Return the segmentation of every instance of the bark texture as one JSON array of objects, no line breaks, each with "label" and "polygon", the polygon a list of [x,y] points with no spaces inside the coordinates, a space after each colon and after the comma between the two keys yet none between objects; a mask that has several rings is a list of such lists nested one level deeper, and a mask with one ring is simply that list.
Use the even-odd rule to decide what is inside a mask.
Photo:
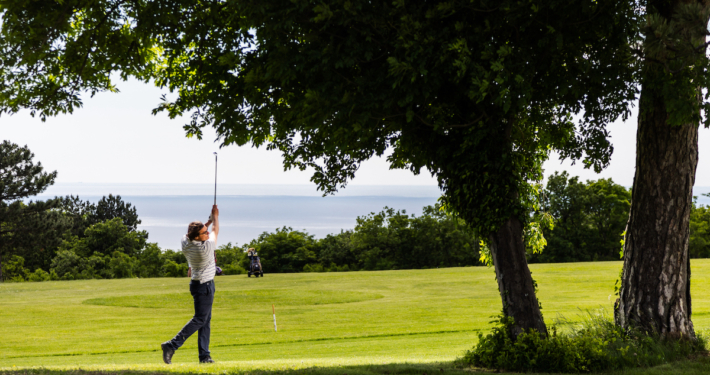
[{"label": "bark texture", "polygon": [[698,123],[671,127],[667,122],[667,110],[661,95],[644,86],[641,93],[638,125],[636,171],[633,185],[632,202],[624,248],[624,264],[618,309],[615,315],[619,325],[623,327],[633,326],[668,337],[679,337],[694,338],[695,334],[691,320],[690,275],[688,247],[689,233],[689,217],[692,201],[692,192],[698,159]]},{"label": "bark texture", "polygon": [[523,225],[517,217],[511,216],[499,229],[498,231],[490,236],[490,250],[505,314],[514,318],[513,336],[517,337],[520,333],[534,329],[545,335],[547,334],[546,326],[543,319],[536,296],[533,280],[526,259],[525,245],[523,241]]}]

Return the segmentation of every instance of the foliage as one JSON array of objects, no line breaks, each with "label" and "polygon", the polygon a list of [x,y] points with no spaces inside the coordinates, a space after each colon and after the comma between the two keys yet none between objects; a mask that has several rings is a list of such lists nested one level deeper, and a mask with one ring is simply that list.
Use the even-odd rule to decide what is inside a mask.
[{"label": "foliage", "polygon": [[[372,213],[364,217],[358,217],[356,226],[351,241],[359,262],[365,269],[373,270],[398,269],[395,259],[401,258],[401,254],[412,248],[407,249],[403,246],[413,234],[409,226],[408,218],[405,212],[396,211],[391,208],[385,207],[383,211],[377,214]],[[421,258],[421,254],[411,254],[413,259]]]},{"label": "foliage", "polygon": [[501,315],[494,321],[496,325],[488,335],[479,334],[479,342],[459,360],[460,364],[520,372],[531,372],[570,373],[607,371],[636,367],[648,367],[672,362],[700,353],[704,353],[706,344],[702,337],[696,340],[680,339],[664,339],[632,330],[626,330],[619,327],[602,311],[598,313],[589,311],[581,325],[573,327],[569,333],[558,333],[556,327],[551,328],[552,335],[542,336],[537,330],[520,334],[515,339],[511,333],[512,318]]},{"label": "foliage", "polygon": [[112,256],[108,264],[109,269],[114,278],[127,278],[134,277],[135,273],[139,266],[136,259],[120,251],[114,251]]},{"label": "foliage", "polygon": [[187,273],[187,266],[185,257],[180,253],[169,250],[162,252],[156,243],[146,243],[147,235],[146,231],[134,231],[125,225],[121,216],[105,222],[100,222],[89,227],[85,230],[84,237],[70,236],[64,240],[50,266],[50,271],[56,274],[59,278],[67,280],[80,279],[104,278],[157,277],[165,276],[176,277],[180,276],[184,277]]},{"label": "foliage", "polygon": [[52,260],[50,272],[55,274],[62,280],[71,280],[103,278],[112,278],[113,274],[106,268],[111,259],[109,256],[103,256],[99,253],[95,253],[89,257],[81,257],[71,250],[62,249],[57,252],[56,257]]},{"label": "foliage", "polygon": [[104,256],[113,254],[116,250],[131,256],[137,256],[145,246],[148,235],[146,231],[131,231],[123,224],[123,220],[118,217],[105,222],[100,222],[91,226],[85,230],[84,237],[79,238],[75,236],[63,242],[60,249],[73,251],[80,256],[87,257],[94,253],[98,253]]},{"label": "foliage", "polygon": [[610,260],[618,260],[619,237],[626,227],[630,206],[631,192],[623,186],[616,184],[610,179],[601,179],[594,181],[580,182],[578,177],[569,177],[568,172],[554,173],[549,179],[543,194],[542,210],[555,218],[555,228],[542,228],[547,244],[545,251],[538,254],[530,254],[530,262],[564,262]]},{"label": "foliage", "polygon": [[162,272],[161,268],[163,264],[162,252],[156,243],[146,243],[145,247],[142,249],[137,257],[138,266],[135,270],[135,275],[142,278],[162,276]]},{"label": "foliage", "polygon": [[20,256],[27,262],[27,266],[33,268],[46,266],[53,255],[52,248],[58,245],[57,232],[61,233],[66,223],[53,209],[57,207],[59,202],[55,200],[28,202],[22,200],[42,192],[53,183],[57,175],[56,171],[48,173],[44,171],[41,163],[33,161],[34,155],[26,146],[22,147],[8,141],[3,141],[0,145],[0,281],[7,278],[3,274],[5,268],[2,263],[3,257]]},{"label": "foliage", "polygon": [[21,256],[13,255],[10,259],[6,260],[3,269],[4,277],[10,281],[19,282],[25,281],[25,280],[29,274],[29,270],[24,267],[24,260]]},{"label": "foliage", "polygon": [[[317,242],[313,236],[305,232],[295,231],[289,227],[283,227],[272,233],[264,232],[256,239],[251,241],[248,246],[256,249],[260,258],[265,273],[290,272],[297,272],[302,271],[305,265],[316,262],[317,256],[315,249]],[[241,266],[245,269],[249,269],[249,260],[245,255],[241,260]]]},{"label": "foliage", "polygon": [[175,261],[167,259],[163,264],[161,268],[162,274],[166,277],[186,277],[188,270],[188,263],[176,263]]},{"label": "foliage", "polygon": [[17,255],[24,258],[26,267],[30,269],[41,268],[47,270],[66,232],[71,227],[71,222],[53,207],[57,207],[58,202],[55,198],[45,201],[31,201],[27,203],[21,202],[15,206],[17,215],[13,215],[10,221],[1,224],[4,233],[0,234],[0,252],[9,255]]},{"label": "foliage", "polygon": [[83,201],[77,196],[67,196],[59,199],[61,203],[60,207],[60,211],[72,221],[72,234],[80,237],[84,236],[86,228],[95,224],[111,220],[115,218],[120,218],[129,231],[136,231],[138,225],[142,222],[138,218],[136,208],[130,203],[123,201],[120,195],[114,196],[110,193],[108,197],[104,196],[95,204],[88,201]]},{"label": "foliage", "polygon": [[[224,145],[253,143],[282,151],[286,168],[315,168],[312,180],[328,193],[352,179],[359,163],[392,147],[391,166],[419,173],[423,167],[437,176],[450,206],[484,234],[514,213],[522,218],[529,188],[527,181],[541,178],[540,166],[550,147],[561,149],[564,155],[580,159],[586,151],[586,163],[599,168],[607,163],[611,148],[602,125],[627,111],[625,101],[634,98],[628,45],[636,29],[632,3],[612,1],[535,1],[531,3],[482,1],[472,8],[468,1],[413,4],[341,0],[324,5],[311,1],[236,1],[224,2],[185,0],[172,3],[104,1],[93,6],[75,2],[2,3],[3,16],[0,73],[8,86],[0,97],[0,112],[12,113],[26,107],[43,117],[71,111],[81,103],[80,92],[115,91],[109,72],[117,70],[121,77],[155,78],[158,85],[178,91],[178,98],[159,107],[173,117],[192,112],[187,135],[201,137],[204,126],[214,126]],[[566,113],[583,111],[585,116],[576,134]]]},{"label": "foliage", "polygon": [[708,19],[710,18],[710,8],[705,2],[667,2],[661,1],[657,2],[649,1],[641,28],[639,44],[643,47],[634,51],[645,62],[640,65],[639,80],[645,88],[651,89],[658,98],[651,99],[651,95],[641,96],[640,108],[642,112],[648,108],[657,106],[661,103],[667,115],[665,121],[672,126],[678,126],[690,124],[710,126],[710,100],[710,95],[707,91],[710,86],[710,61],[706,53],[708,45],[706,41]]},{"label": "foliage", "polygon": [[357,270],[358,260],[353,248],[351,238],[353,234],[353,230],[341,230],[340,234],[329,234],[318,242],[318,263],[314,265],[308,265],[304,267],[304,271],[309,272],[342,271]]},{"label": "foliage", "polygon": [[68,195],[70,196],[58,198],[60,202],[59,210],[71,221],[70,235],[79,236],[79,237],[83,236],[85,231],[91,224],[90,216],[92,215],[95,210],[95,205],[88,201],[82,201],[79,196]]},{"label": "foliage", "polygon": [[[710,206],[702,206],[698,207],[694,204],[691,210],[690,217],[690,227],[689,250],[691,258],[710,258]],[[710,196],[710,193],[706,195]]]},{"label": "foliage", "polygon": [[[313,181],[328,193],[352,178],[360,162],[391,147],[394,151],[389,160],[394,168],[407,168],[418,174],[423,167],[438,177],[446,201],[482,234],[492,231],[512,213],[522,217],[530,180],[540,179],[540,165],[549,147],[571,150],[565,154],[577,157],[586,149],[590,164],[605,165],[611,148],[594,120],[611,120],[626,110],[622,98],[633,97],[634,89],[618,77],[630,75],[626,67],[630,9],[626,3],[551,2],[490,4],[484,1],[478,7],[495,9],[488,12],[472,9],[467,2],[454,1],[443,5],[336,1],[324,6],[307,2],[258,1],[208,5],[183,3],[161,14],[154,8],[155,33],[171,30],[164,40],[164,66],[156,72],[160,84],[179,91],[179,98],[160,107],[173,117],[192,111],[194,120],[185,127],[189,135],[201,136],[203,126],[214,125],[225,145],[253,143],[282,151],[286,167],[314,167]],[[585,106],[585,128],[576,139],[564,110],[576,111]],[[579,21],[589,22],[592,13],[595,27],[569,27]],[[590,46],[604,34],[605,46]],[[614,79],[604,78],[607,67],[612,67]],[[199,49],[192,46],[192,40],[202,40]],[[515,34],[505,25],[516,24]],[[242,17],[225,17],[237,13]]]},{"label": "foliage", "polygon": [[169,249],[165,249],[167,250],[163,250],[161,254],[161,258],[166,261],[170,260],[178,264],[187,263],[187,260],[185,256],[182,252],[183,251],[176,251]]},{"label": "foliage", "polygon": [[121,218],[126,228],[130,231],[137,231],[137,226],[142,223],[138,218],[135,206],[134,208],[131,203],[124,202],[120,195],[114,196],[110,193],[108,197],[105,196],[100,199],[88,216],[88,221],[92,224],[108,221],[117,218]]},{"label": "foliage", "polygon": [[357,263],[353,265],[360,269],[411,269],[479,265],[478,241],[472,230],[460,219],[445,215],[438,206],[426,206],[421,217],[407,216],[405,212],[385,207],[380,213],[357,218],[357,223],[351,238],[352,251],[356,254]]},{"label": "foliage", "polygon": [[28,277],[28,281],[33,282],[51,281],[52,277],[51,275],[45,271],[39,268],[34,272],[29,274]]},{"label": "foliage", "polygon": [[241,264],[246,256],[245,251],[247,249],[238,247],[230,242],[226,244],[218,247],[215,252],[217,265],[221,267],[225,275],[234,275],[247,273],[246,269]]},{"label": "foliage", "polygon": [[5,140],[0,146],[0,278],[15,281],[46,281],[52,279],[87,279],[92,278],[153,277],[162,276],[164,272],[163,263],[172,258],[177,267],[167,267],[172,271],[186,267],[176,265],[186,263],[184,256],[171,253],[162,254],[156,244],[147,244],[147,232],[136,230],[140,222],[135,207],[116,196],[103,197],[97,204],[81,201],[78,197],[70,196],[42,201],[26,202],[22,200],[43,191],[54,182],[57,172],[45,173],[41,164],[32,162],[33,155],[27,147],[20,147]]},{"label": "foliage", "polygon": [[49,173],[45,172],[40,162],[36,164],[32,161],[34,155],[26,146],[22,147],[5,140],[0,145],[0,182],[0,201],[4,204],[17,201],[20,199],[36,195],[42,192],[48,187],[53,184],[57,175],[56,171]]},{"label": "foliage", "polygon": [[[89,258],[97,251],[105,256],[118,249],[134,257],[145,245],[147,233],[135,231],[139,222],[135,208],[129,203],[123,202],[120,196],[103,197],[96,205],[81,201],[78,197],[70,196],[42,201],[25,202],[21,199],[30,197],[43,191],[55,181],[56,172],[44,173],[41,163],[33,164],[33,155],[28,149],[5,141],[0,146],[0,251],[0,261],[5,256],[17,255],[23,258],[27,268],[48,271],[52,268],[51,264],[59,249],[70,249],[82,257]],[[125,226],[109,220],[119,217]],[[93,275],[92,271],[84,269],[88,273],[83,276]],[[127,236],[127,231],[136,233]],[[45,278],[36,276],[35,280]],[[0,269],[5,269],[0,262]]]},{"label": "foliage", "polygon": [[248,268],[249,264],[245,252],[248,247],[254,247],[259,254],[265,272],[337,272],[361,270],[417,269],[479,265],[478,240],[471,229],[462,220],[443,214],[438,206],[426,206],[419,217],[386,207],[379,213],[373,213],[356,219],[356,228],[317,240],[310,234],[284,227],[273,233],[266,232],[240,249],[229,244],[217,252],[218,264],[233,264],[235,259],[239,259],[241,267]]}]

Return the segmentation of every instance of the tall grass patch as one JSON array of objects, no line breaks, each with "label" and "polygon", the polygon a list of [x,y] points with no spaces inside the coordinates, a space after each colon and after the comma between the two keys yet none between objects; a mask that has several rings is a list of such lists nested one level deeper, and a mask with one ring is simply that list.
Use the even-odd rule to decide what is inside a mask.
[{"label": "tall grass patch", "polygon": [[[524,332],[514,339],[511,332],[513,321],[511,317],[499,316],[491,333],[487,335],[479,334],[479,342],[459,360],[460,364],[465,365],[521,372],[577,373],[616,370],[638,367],[650,367],[685,359],[706,352],[706,339],[700,335],[695,339],[664,339],[656,335],[651,335],[632,329],[626,330],[616,326],[610,316],[603,311],[597,312],[587,312],[584,320],[575,324],[567,332],[558,332],[555,324],[551,327],[549,335],[545,337],[536,331]],[[567,322],[561,319],[558,324]]]}]

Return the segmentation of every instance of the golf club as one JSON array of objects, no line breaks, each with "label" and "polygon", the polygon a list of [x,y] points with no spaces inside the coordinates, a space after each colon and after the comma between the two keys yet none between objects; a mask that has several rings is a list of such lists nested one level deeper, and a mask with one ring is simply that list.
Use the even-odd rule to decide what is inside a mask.
[{"label": "golf club", "polygon": [[214,201],[214,205],[216,205],[216,201],[217,185],[217,152],[212,153],[215,155],[215,184]]},{"label": "golf club", "polygon": [[[214,203],[212,204],[216,205],[217,184],[217,152],[212,153],[215,155],[215,180],[214,199]],[[210,213],[209,221],[213,221],[212,213],[211,215]]]},{"label": "golf club", "polygon": [[[215,182],[214,199],[214,203],[212,204],[216,205],[217,184],[217,152],[214,152],[215,158]],[[216,275],[218,276],[223,274],[223,270],[216,264],[217,262],[217,257],[216,252],[214,255],[215,259]],[[209,220],[213,222],[213,216],[211,213],[210,216]]]}]

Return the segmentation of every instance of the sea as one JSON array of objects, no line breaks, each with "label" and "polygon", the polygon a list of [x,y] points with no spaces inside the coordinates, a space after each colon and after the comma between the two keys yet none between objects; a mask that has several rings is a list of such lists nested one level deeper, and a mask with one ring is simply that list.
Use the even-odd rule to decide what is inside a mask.
[{"label": "sea", "polygon": [[[312,185],[251,185],[225,184],[218,186],[216,199],[220,212],[220,225],[219,244],[231,243],[238,246],[248,243],[264,232],[273,232],[278,228],[288,227],[311,234],[316,238],[320,238],[354,228],[358,217],[380,212],[386,207],[419,216],[425,207],[436,203],[442,192],[435,186],[373,185],[358,185],[348,186],[333,195],[324,196]],[[179,249],[181,237],[185,234],[189,223],[196,220],[207,221],[214,198],[214,185],[206,184],[114,184],[56,183],[35,199],[70,195],[79,196],[82,200],[96,202],[109,194],[120,195],[124,201],[132,204],[136,209],[141,221],[138,229],[148,231],[150,242],[155,242],[163,249]],[[710,197],[701,194],[710,194],[710,187],[694,187],[698,205],[710,205]]]}]

